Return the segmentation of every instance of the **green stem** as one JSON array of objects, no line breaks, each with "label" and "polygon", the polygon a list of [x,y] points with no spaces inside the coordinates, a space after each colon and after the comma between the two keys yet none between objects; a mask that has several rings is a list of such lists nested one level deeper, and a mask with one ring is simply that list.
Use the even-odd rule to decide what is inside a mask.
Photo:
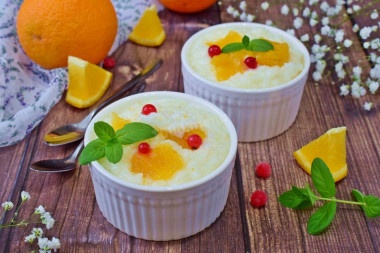
[{"label": "green stem", "polygon": [[11,222],[13,222],[18,214],[18,212],[20,208],[25,201],[22,201],[16,210],[12,219]]},{"label": "green stem", "polygon": [[21,221],[21,223],[10,225],[0,225],[0,228],[14,227],[19,226],[26,226],[29,224],[27,223],[22,223]]},{"label": "green stem", "polygon": [[343,203],[347,204],[362,205],[367,205],[363,202],[359,202],[353,201],[342,200],[334,198],[325,198],[317,196],[316,195],[316,199],[320,200],[329,201]]},{"label": "green stem", "polygon": [[0,217],[0,222],[3,217],[6,211],[4,209]]}]

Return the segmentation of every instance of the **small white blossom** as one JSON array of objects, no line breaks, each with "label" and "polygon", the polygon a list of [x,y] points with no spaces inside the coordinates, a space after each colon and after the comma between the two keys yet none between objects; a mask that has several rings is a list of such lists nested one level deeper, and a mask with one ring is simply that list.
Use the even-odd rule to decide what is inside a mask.
[{"label": "small white blossom", "polygon": [[322,4],[320,5],[320,9],[325,12],[326,12],[329,7],[328,3],[326,1],[322,2]]},{"label": "small white blossom", "polygon": [[45,252],[49,250],[50,249],[48,243],[49,242],[48,238],[38,238],[38,245],[40,249],[40,250],[44,250]]},{"label": "small white blossom", "polygon": [[322,38],[319,34],[315,34],[314,37],[315,42],[318,43],[320,42]]},{"label": "small white blossom", "polygon": [[376,62],[377,61],[377,57],[376,53],[372,52],[370,54],[370,58],[371,62]]},{"label": "small white blossom", "polygon": [[326,25],[322,27],[321,30],[321,34],[324,35],[330,35],[331,31],[331,27],[327,25]]},{"label": "small white blossom", "polygon": [[273,25],[273,21],[271,20],[266,20],[265,24],[269,26],[272,26]]},{"label": "small white blossom", "polygon": [[305,17],[305,18],[310,16],[311,14],[310,8],[306,7],[303,11],[302,16]]},{"label": "small white blossom", "polygon": [[251,14],[248,14],[246,18],[247,23],[248,22],[252,22],[255,18],[255,16]]},{"label": "small white blossom", "polygon": [[340,71],[339,69],[336,73],[339,78],[342,79],[346,76],[346,72],[342,69]]},{"label": "small white blossom", "polygon": [[340,96],[347,96],[349,93],[349,85],[342,84],[340,87]]},{"label": "small white blossom", "polygon": [[264,2],[261,4],[261,8],[264,10],[267,10],[269,7],[269,3],[268,2]]},{"label": "small white blossom", "polygon": [[353,10],[350,6],[348,9],[347,7],[347,12],[348,14],[352,14],[353,12]]},{"label": "small white blossom", "polygon": [[376,49],[380,48],[380,39],[378,38],[374,39],[371,41],[371,47],[372,49]]},{"label": "small white blossom", "polygon": [[309,0],[309,5],[313,5],[319,2],[319,0]]},{"label": "small white blossom", "polygon": [[353,3],[353,0],[347,0],[347,4],[350,5]]},{"label": "small white blossom", "polygon": [[29,193],[25,191],[22,191],[21,194],[22,201],[25,201],[30,199],[31,197]]},{"label": "small white blossom", "polygon": [[378,28],[376,25],[375,25],[371,26],[371,28],[372,32],[376,32]]},{"label": "small white blossom", "polygon": [[56,249],[60,249],[61,246],[60,241],[58,238],[53,237],[51,241],[48,241],[48,247],[56,252],[58,250]]},{"label": "small white blossom", "polygon": [[371,13],[370,18],[375,20],[376,19],[380,16],[379,15],[377,11],[378,10],[375,10]]},{"label": "small white blossom", "polygon": [[341,29],[340,29],[336,32],[335,37],[335,41],[338,43],[343,41],[344,37],[344,31]]},{"label": "small white blossom", "polygon": [[358,32],[360,29],[358,25],[356,24],[355,24],[352,29],[354,33],[355,32]]},{"label": "small white blossom", "polygon": [[289,7],[285,4],[281,7],[281,14],[286,15],[288,15],[289,11]]},{"label": "small white blossom", "polygon": [[364,42],[363,45],[364,48],[367,49],[370,47],[371,43],[369,42]]},{"label": "small white blossom", "polygon": [[356,12],[360,10],[362,8],[358,5],[353,5],[353,10]]},{"label": "small white blossom", "polygon": [[232,15],[235,10],[235,8],[230,5],[229,5],[226,11],[227,11],[227,13]]},{"label": "small white blossom", "polygon": [[324,70],[326,66],[326,61],[324,60],[318,60],[316,63],[316,69],[317,71],[322,73]]},{"label": "small white blossom", "polygon": [[33,234],[29,234],[31,235],[26,236],[24,240],[26,242],[33,243],[36,238],[37,237]]},{"label": "small white blossom", "polygon": [[365,102],[363,107],[365,107],[363,108],[367,111],[370,111],[373,105],[373,103],[369,102]]},{"label": "small white blossom", "polygon": [[380,79],[380,64],[376,64],[370,71],[370,77],[374,79]]},{"label": "small white blossom", "polygon": [[35,214],[37,214],[41,215],[45,213],[45,210],[43,206],[42,205],[38,206],[35,210]]},{"label": "small white blossom", "polygon": [[309,40],[309,34],[305,34],[301,36],[300,39],[302,42],[310,41]]},{"label": "small white blossom", "polygon": [[360,30],[359,34],[362,39],[367,39],[370,35],[372,31],[371,27],[364,27]]},{"label": "small white blossom", "polygon": [[288,29],[285,31],[289,34],[293,35],[294,37],[295,33],[294,29]]},{"label": "small white blossom", "polygon": [[338,61],[341,61],[343,64],[348,62],[348,56],[346,56],[340,53],[336,53],[335,55],[334,53],[334,59]]},{"label": "small white blossom", "polygon": [[310,19],[309,23],[311,27],[312,26],[313,27],[318,24],[318,20],[314,19]]},{"label": "small white blossom", "polygon": [[371,81],[369,85],[369,89],[372,94],[375,94],[379,87],[379,82]]},{"label": "small white blossom", "polygon": [[299,14],[299,10],[297,8],[293,8],[292,11],[294,16],[298,16]]},{"label": "small white blossom", "polygon": [[359,84],[355,81],[351,86],[351,95],[356,98],[359,98],[360,96],[360,88]]},{"label": "small white blossom", "polygon": [[2,207],[4,207],[5,211],[10,210],[14,207],[14,204],[11,202],[4,202],[3,204],[2,202]]},{"label": "small white blossom", "polygon": [[239,16],[240,14],[238,10],[234,9],[234,11],[232,13],[233,18],[235,18]]},{"label": "small white blossom", "polygon": [[347,49],[348,48],[353,44],[353,41],[348,39],[345,39],[344,41],[344,45]]},{"label": "small white blossom", "polygon": [[52,228],[55,222],[55,221],[51,216],[49,212],[45,212],[45,213],[41,215],[41,219],[43,224],[45,224],[47,229],[48,229]]},{"label": "small white blossom", "polygon": [[298,29],[302,26],[303,22],[303,19],[299,17],[298,17],[294,19],[293,24],[296,29]]},{"label": "small white blossom", "polygon": [[239,8],[243,11],[245,12],[247,8],[247,5],[245,1],[241,1],[239,5]]},{"label": "small white blossom", "polygon": [[315,71],[312,75],[312,76],[315,82],[316,81],[320,81],[322,77],[321,73],[317,71]]},{"label": "small white blossom", "polygon": [[41,238],[43,234],[43,230],[40,228],[33,228],[32,230],[32,234],[36,236],[34,237]]},{"label": "small white blossom", "polygon": [[329,18],[327,17],[323,17],[321,21],[323,25],[328,25],[329,23]]},{"label": "small white blossom", "polygon": [[316,19],[318,18],[318,13],[316,11],[312,11],[311,16],[311,18]]},{"label": "small white blossom", "polygon": [[353,68],[353,76],[357,78],[360,78],[361,72],[362,74],[362,68],[359,66],[357,66]]},{"label": "small white blossom", "polygon": [[242,12],[240,15],[240,20],[242,21],[246,21],[247,15],[245,12]]}]

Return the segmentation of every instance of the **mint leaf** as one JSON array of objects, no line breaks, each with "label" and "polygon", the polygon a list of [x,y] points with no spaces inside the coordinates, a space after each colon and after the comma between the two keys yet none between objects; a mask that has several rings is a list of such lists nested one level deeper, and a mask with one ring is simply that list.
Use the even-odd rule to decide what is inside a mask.
[{"label": "mint leaf", "polygon": [[237,43],[231,43],[227,45],[222,48],[222,53],[228,53],[243,50],[241,49],[245,49],[244,44],[240,42],[235,42]]},{"label": "mint leaf", "polygon": [[365,212],[366,216],[370,218],[374,218],[380,215],[380,199],[372,195],[368,195],[364,197],[365,206],[362,206]]},{"label": "mint leaf", "polygon": [[308,193],[306,189],[295,187],[297,186],[292,186],[292,190],[301,197],[303,198],[303,201],[294,209],[303,209],[308,207],[312,205],[312,201],[311,201]]},{"label": "mint leaf", "polygon": [[105,155],[108,161],[109,161],[114,164],[119,162],[122,158],[123,153],[123,149],[122,144],[117,141],[112,141],[108,143],[107,144],[105,147]]},{"label": "mint leaf", "polygon": [[312,204],[311,203],[307,196],[306,196],[302,193],[302,189],[293,186],[292,190],[285,192],[279,196],[278,200],[283,206],[294,209],[302,209],[310,206]]},{"label": "mint leaf", "polygon": [[355,189],[353,189],[352,192],[353,195],[358,202],[360,202],[364,203],[364,195],[359,191]]},{"label": "mint leaf", "polygon": [[102,121],[101,121],[94,123],[94,130],[96,134],[99,138],[100,139],[106,142],[110,141],[111,140],[116,137],[114,129],[107,123]]},{"label": "mint leaf", "polygon": [[335,215],[336,211],[336,202],[327,202],[313,214],[310,218],[308,222],[307,229],[308,233],[314,235],[321,233],[332,221]]},{"label": "mint leaf", "polygon": [[116,137],[118,141],[119,142],[124,145],[129,144],[130,144],[148,139],[156,136],[158,133],[154,128],[149,125],[144,123],[134,122],[133,123],[129,123],[127,124],[121,129],[116,132]]},{"label": "mint leaf", "polygon": [[313,183],[315,187],[319,194],[323,197],[329,198],[330,197],[334,197],[336,193],[335,184],[334,180],[330,171],[326,164],[324,163],[322,159],[318,158],[315,158],[312,163],[311,170],[311,175]]},{"label": "mint leaf", "polygon": [[100,139],[96,139],[96,140],[91,141],[82,151],[80,155],[79,160],[80,165],[84,165],[101,158],[104,157],[105,153],[105,146],[108,144]]},{"label": "mint leaf", "polygon": [[256,52],[264,52],[272,50],[274,50],[274,48],[273,44],[266,40],[262,39],[254,39],[250,41],[249,46],[250,50]]},{"label": "mint leaf", "polygon": [[249,49],[248,46],[249,48],[250,41],[248,36],[244,35],[244,37],[242,39],[242,43],[247,50]]},{"label": "mint leaf", "polygon": [[306,190],[312,205],[314,205],[316,201],[316,196],[315,194],[308,184],[306,184]]}]

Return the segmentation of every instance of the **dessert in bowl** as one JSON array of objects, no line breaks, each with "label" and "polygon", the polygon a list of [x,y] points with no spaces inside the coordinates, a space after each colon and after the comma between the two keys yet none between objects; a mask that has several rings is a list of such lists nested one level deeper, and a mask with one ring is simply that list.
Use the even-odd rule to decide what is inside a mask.
[{"label": "dessert in bowl", "polygon": [[98,113],[91,122],[86,132],[85,139],[85,145],[96,138],[94,130],[94,124],[99,121],[108,122],[116,131],[131,122],[141,122],[149,125],[155,129],[158,133],[155,137],[128,145],[123,146],[123,156],[119,163],[114,164],[103,158],[89,164],[97,201],[100,209],[109,222],[122,231],[139,238],[151,240],[170,240],[183,238],[199,232],[211,224],[220,214],[226,203],[237,146],[237,138],[236,131],[231,121],[219,108],[204,100],[190,95],[173,92],[149,92],[124,98],[108,106]]},{"label": "dessert in bowl", "polygon": [[[181,56],[185,93],[201,97],[215,104],[228,114],[237,129],[239,141],[247,142],[265,140],[278,135],[287,130],[294,121],[297,115],[310,64],[309,52],[299,40],[283,31],[273,27],[252,23],[226,23],[209,27],[198,32],[188,39],[183,47]],[[242,43],[246,36],[246,43]]]}]

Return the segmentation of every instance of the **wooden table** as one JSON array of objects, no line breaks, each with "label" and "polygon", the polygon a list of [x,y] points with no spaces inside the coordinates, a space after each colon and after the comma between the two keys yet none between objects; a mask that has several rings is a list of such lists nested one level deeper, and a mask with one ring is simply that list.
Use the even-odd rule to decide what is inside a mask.
[{"label": "wooden table", "polygon": [[[278,203],[277,197],[293,185],[300,186],[311,182],[311,177],[299,167],[291,153],[333,127],[347,126],[347,162],[349,169],[348,176],[337,184],[337,198],[351,199],[350,190],[356,188],[367,194],[380,195],[380,150],[379,111],[380,99],[378,95],[357,99],[339,96],[339,85],[330,85],[337,81],[333,75],[326,75],[317,87],[310,77],[306,85],[297,119],[288,131],[275,138],[260,142],[239,144],[236,164],[233,175],[227,205],[219,218],[207,229],[186,239],[167,242],[154,242],[137,239],[124,234],[110,225],[102,215],[97,205],[88,166],[84,166],[72,172],[59,174],[47,174],[35,172],[28,169],[29,162],[49,158],[61,158],[71,153],[76,144],[59,147],[48,147],[42,143],[43,135],[55,127],[82,119],[89,111],[72,108],[62,99],[50,112],[41,124],[19,144],[0,149],[0,202],[9,200],[20,204],[20,191],[29,191],[32,197],[21,210],[20,217],[26,217],[41,203],[57,221],[55,225],[46,235],[58,237],[62,244],[61,252],[245,252],[380,252],[380,219],[367,219],[358,206],[338,205],[337,215],[328,230],[317,236],[311,236],[306,231],[307,220],[315,209],[297,211],[285,208]],[[115,77],[108,92],[115,89],[132,77],[130,65],[145,66],[155,58],[164,58],[164,64],[147,82],[147,91],[162,90],[183,91],[180,58],[181,48],[188,37],[200,29],[216,24],[234,20],[226,12],[227,5],[231,4],[237,7],[239,3],[234,1],[223,1],[222,7],[216,4],[207,10],[193,15],[182,15],[166,10],[159,13],[167,34],[165,43],[157,48],[148,48],[128,42],[114,54],[118,67],[114,68]],[[31,229],[32,225],[25,228],[0,229],[0,252],[26,252],[32,249],[23,240]],[[282,21],[278,23],[280,27],[292,27],[292,16],[279,16],[279,8],[259,13],[256,20],[263,23],[269,17]],[[251,193],[256,190],[264,190],[269,198],[266,208],[253,208],[249,201]],[[255,176],[254,169],[259,161],[269,161],[274,171],[269,179],[263,180]],[[365,50],[350,50],[350,68],[357,65],[357,60],[365,58]],[[353,22],[346,22],[343,26],[347,37],[358,43],[358,36],[351,30]],[[375,107],[371,112],[364,111],[362,104],[368,100],[374,101]],[[317,29],[304,25],[297,34],[311,33]],[[261,1],[248,2],[250,12],[259,6]],[[364,23],[366,19],[353,21]],[[364,65],[370,66],[369,62],[364,61]],[[11,218],[9,213],[4,220]]]}]

